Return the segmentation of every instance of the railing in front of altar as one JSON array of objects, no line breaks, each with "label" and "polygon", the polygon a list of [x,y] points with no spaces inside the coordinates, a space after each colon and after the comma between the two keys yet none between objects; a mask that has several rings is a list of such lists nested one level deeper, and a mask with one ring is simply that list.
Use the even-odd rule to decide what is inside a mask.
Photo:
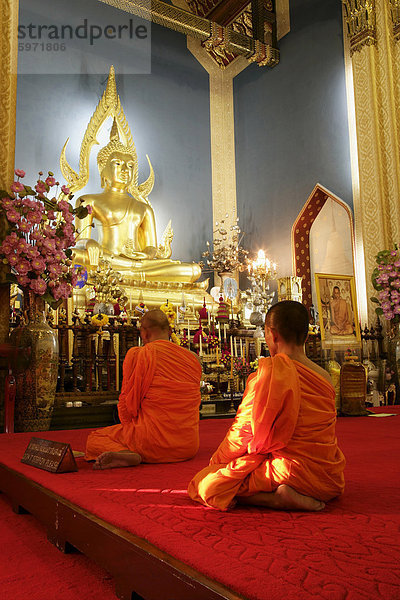
[{"label": "railing in front of altar", "polygon": [[58,330],[59,346],[59,371],[55,406],[62,406],[71,401],[83,401],[89,404],[96,405],[108,400],[117,400],[122,381],[122,367],[125,356],[130,347],[138,346],[139,332],[136,323],[120,325],[115,323],[110,318],[110,323],[104,328],[100,329],[90,324],[62,325],[54,326]]}]

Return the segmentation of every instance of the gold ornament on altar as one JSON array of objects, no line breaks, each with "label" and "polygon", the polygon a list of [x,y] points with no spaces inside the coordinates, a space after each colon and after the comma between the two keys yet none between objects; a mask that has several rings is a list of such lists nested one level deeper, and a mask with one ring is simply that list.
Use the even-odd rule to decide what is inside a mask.
[{"label": "gold ornament on altar", "polygon": [[244,234],[241,230],[238,224],[239,219],[237,218],[235,224],[228,229],[225,224],[225,220],[228,216],[220,222],[216,222],[216,231],[214,229],[213,250],[210,249],[210,244],[207,240],[207,250],[201,255],[207,259],[207,265],[220,276],[225,273],[232,273],[235,271],[243,271],[245,268],[245,262],[248,252],[242,248],[241,244]]},{"label": "gold ornament on altar", "polygon": [[[149,158],[150,175],[144,183],[138,185],[138,161],[130,129],[124,114],[116,88],[114,68],[111,67],[106,89],[87,127],[81,146],[78,174],[71,168],[66,159],[66,142],[62,151],[60,162],[61,170],[69,185],[71,191],[75,193],[86,185],[89,179],[89,156],[99,131],[109,117],[114,118],[109,143],[99,151],[97,159],[103,193],[83,195],[79,200],[84,206],[92,206],[92,213],[75,224],[80,232],[78,242],[74,249],[74,263],[96,268],[102,258],[109,263],[112,269],[121,273],[124,284],[131,285],[148,281],[193,283],[201,276],[201,267],[195,263],[184,263],[170,258],[172,253],[171,246],[173,234],[170,222],[164,233],[161,244],[157,245],[157,240],[154,211],[148,199],[154,184],[154,173]],[[90,234],[94,218],[101,224],[98,241],[92,239]]]}]

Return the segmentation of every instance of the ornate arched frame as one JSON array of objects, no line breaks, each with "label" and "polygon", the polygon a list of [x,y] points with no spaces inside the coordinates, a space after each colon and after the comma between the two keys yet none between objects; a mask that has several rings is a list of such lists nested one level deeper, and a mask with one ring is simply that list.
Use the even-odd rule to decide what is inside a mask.
[{"label": "ornate arched frame", "polygon": [[327,200],[331,199],[339,204],[343,207],[348,215],[351,233],[353,265],[353,273],[354,271],[354,236],[353,217],[349,206],[320,184],[316,184],[312,192],[303,207],[293,225],[291,234],[292,248],[292,256],[293,274],[302,278],[302,302],[309,310],[312,304],[312,295],[310,257],[310,231],[313,224],[319,213]]}]

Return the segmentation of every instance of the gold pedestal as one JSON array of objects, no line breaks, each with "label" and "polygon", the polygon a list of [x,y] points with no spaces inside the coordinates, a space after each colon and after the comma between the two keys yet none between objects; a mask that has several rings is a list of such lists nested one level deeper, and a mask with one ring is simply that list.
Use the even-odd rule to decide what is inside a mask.
[{"label": "gold pedestal", "polygon": [[[184,301],[186,309],[184,320],[188,318],[192,321],[199,318],[195,314],[202,308],[205,300],[207,310],[211,310],[213,302],[213,298],[206,290],[208,286],[208,280],[205,281],[197,283],[163,282],[138,282],[134,285],[130,285],[120,284],[124,291],[124,295],[128,298],[128,302],[125,308],[128,314],[134,316],[135,307],[141,302],[144,302],[148,309],[158,308],[163,304],[167,302],[172,305],[176,312]],[[73,300],[74,307],[83,312],[92,301],[93,293],[93,289],[91,285],[87,285],[80,289],[74,289]]]}]

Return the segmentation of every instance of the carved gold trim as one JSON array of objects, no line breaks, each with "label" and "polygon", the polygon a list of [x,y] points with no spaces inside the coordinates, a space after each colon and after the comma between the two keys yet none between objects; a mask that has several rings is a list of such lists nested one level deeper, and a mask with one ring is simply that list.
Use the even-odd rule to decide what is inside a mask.
[{"label": "carved gold trim", "polygon": [[19,4],[18,0],[0,0],[0,62],[1,66],[0,87],[0,187],[4,189],[10,186],[13,179],[13,175],[15,156],[15,134],[16,112],[17,66],[17,59],[18,45],[17,40],[18,10]]},{"label": "carved gold trim", "polygon": [[345,12],[345,19],[350,40],[350,52],[352,55],[355,51],[359,51],[365,45],[370,46],[376,44],[376,13],[375,0],[342,0]]},{"label": "carved gold trim", "polygon": [[[205,42],[213,39],[213,31],[221,27],[205,18],[193,14],[185,10],[158,0],[112,0],[98,0],[128,13],[136,15],[178,32]],[[256,54],[263,66],[275,66],[279,60],[279,50],[261,42],[256,45],[256,40],[226,27],[223,35],[225,43],[219,45],[220,49],[232,54],[244,56],[249,58]]]},{"label": "carved gold trim", "polygon": [[389,0],[390,6],[391,17],[393,25],[393,33],[396,41],[400,40],[400,0]]},{"label": "carved gold trim", "polygon": [[[0,188],[8,190],[14,178],[13,176],[15,157],[16,104],[17,82],[17,62],[18,42],[17,37],[19,0],[0,0],[0,120]],[[8,339],[9,329],[9,318],[10,288],[9,284],[0,283],[0,343],[4,343]],[[1,265],[1,277],[4,276],[4,265]],[[1,385],[0,398],[4,392],[4,385]],[[5,228],[0,234],[4,233]]]},{"label": "carved gold trim", "polygon": [[[400,238],[400,121],[399,46],[394,44],[390,29],[390,8],[388,0],[376,0],[375,6],[376,48],[364,46],[361,51],[352,53],[351,64],[353,76],[359,173],[359,193],[355,194],[354,207],[356,230],[356,246],[364,253],[357,256],[359,273],[365,268],[365,285],[367,299],[372,298],[374,292],[370,278],[373,269],[376,265],[375,258],[380,250],[393,248]],[[374,319],[374,307],[369,301],[368,310],[370,321]]]}]

